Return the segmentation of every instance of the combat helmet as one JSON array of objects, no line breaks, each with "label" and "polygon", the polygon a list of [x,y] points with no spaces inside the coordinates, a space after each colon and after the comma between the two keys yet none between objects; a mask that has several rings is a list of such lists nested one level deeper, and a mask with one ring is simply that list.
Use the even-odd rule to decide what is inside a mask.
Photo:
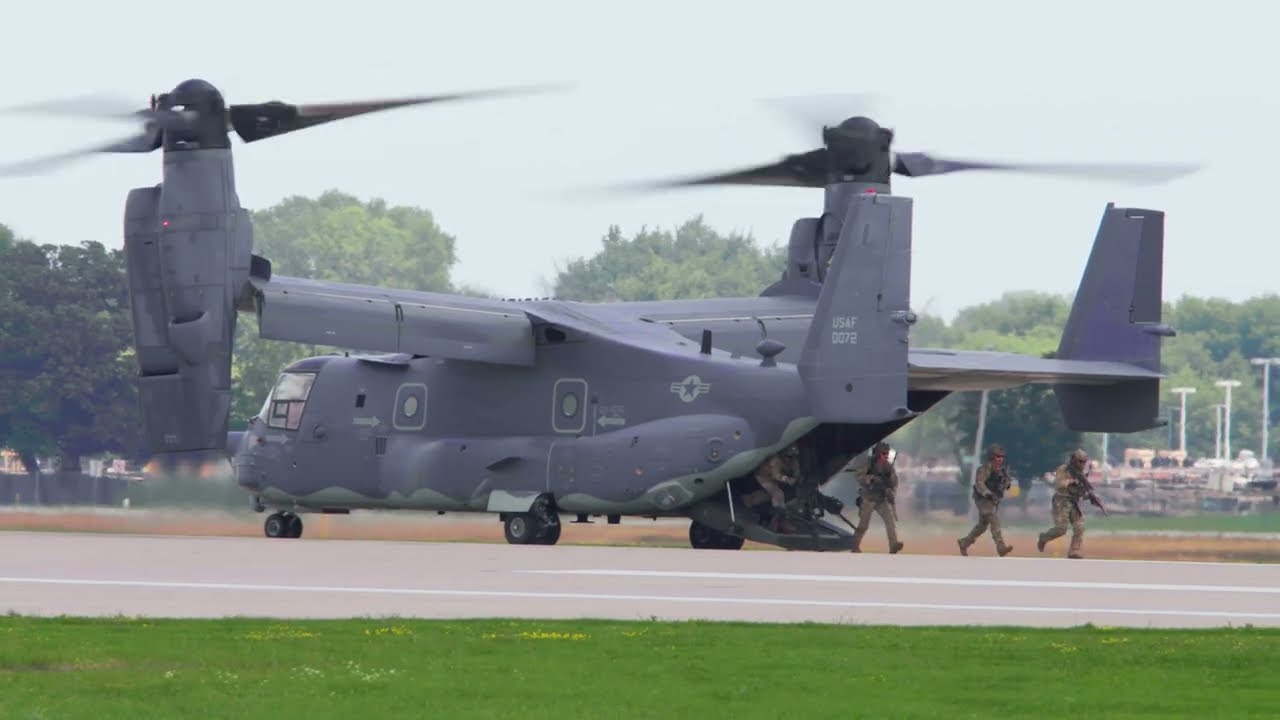
[{"label": "combat helmet", "polygon": [[1005,451],[1002,445],[998,443],[996,443],[989,446],[987,450],[987,455],[988,459],[992,459],[996,457],[1005,457]]},{"label": "combat helmet", "polygon": [[1069,458],[1069,462],[1079,465],[1085,464],[1088,460],[1088,456],[1083,450],[1079,448],[1072,452]]},{"label": "combat helmet", "polygon": [[890,447],[888,443],[882,441],[877,443],[876,443],[872,450],[872,455],[878,455],[882,453],[886,454],[890,452]]}]

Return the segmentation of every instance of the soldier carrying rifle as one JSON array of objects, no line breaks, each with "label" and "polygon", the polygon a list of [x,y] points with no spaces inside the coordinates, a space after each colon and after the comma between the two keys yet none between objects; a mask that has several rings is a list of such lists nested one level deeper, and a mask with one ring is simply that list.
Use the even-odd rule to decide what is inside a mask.
[{"label": "soldier carrying rifle", "polygon": [[894,505],[896,490],[898,486],[898,478],[892,462],[888,458],[890,447],[886,442],[879,442],[874,446],[872,457],[865,471],[858,476],[859,490],[858,504],[859,508],[858,527],[854,534],[852,552],[861,552],[860,544],[869,526],[869,522],[873,512],[878,513],[884,522],[888,538],[890,553],[896,553],[903,549],[904,544],[898,541],[896,529],[896,509]]},{"label": "soldier carrying rifle", "polygon": [[1072,530],[1068,558],[1080,559],[1085,526],[1079,500],[1086,497],[1106,515],[1105,508],[1097,497],[1087,476],[1088,455],[1081,449],[1077,449],[1070,456],[1067,463],[1060,465],[1055,474],[1055,493],[1052,499],[1053,527],[1038,536],[1037,548],[1042,553],[1047,543],[1066,534],[1068,522]]}]

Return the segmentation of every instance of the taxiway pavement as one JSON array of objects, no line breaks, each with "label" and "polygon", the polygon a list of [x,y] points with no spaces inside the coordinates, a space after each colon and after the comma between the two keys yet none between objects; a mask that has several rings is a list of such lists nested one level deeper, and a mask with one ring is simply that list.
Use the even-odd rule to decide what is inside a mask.
[{"label": "taxiway pavement", "polygon": [[738,551],[586,546],[513,546],[502,544],[74,534],[5,531],[0,534],[0,611],[31,615],[314,618],[394,616],[432,618],[510,617],[539,618],[697,619],[916,625],[956,624],[1066,626],[1084,624],[1143,627],[1280,626],[1280,566],[1259,564],[1077,560],[1049,557],[990,557]]}]

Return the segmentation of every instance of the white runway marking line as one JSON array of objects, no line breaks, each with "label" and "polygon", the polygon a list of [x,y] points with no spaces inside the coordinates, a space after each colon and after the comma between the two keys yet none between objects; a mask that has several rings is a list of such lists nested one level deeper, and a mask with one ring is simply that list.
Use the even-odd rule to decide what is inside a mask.
[{"label": "white runway marking line", "polygon": [[719,604],[809,606],[845,608],[921,609],[928,610],[964,611],[1086,614],[1197,617],[1280,620],[1280,613],[1120,608],[1055,607],[1010,605],[979,605],[772,598],[649,595],[592,593],[507,591],[325,586],[308,586],[267,584],[49,578],[0,577],[0,583],[130,587],[141,588],[240,591],[263,591],[477,597],[536,599],[570,599]]},{"label": "white runway marking line", "polygon": [[[941,585],[961,586],[1117,590],[1135,590],[1189,592],[1246,593],[1280,594],[1280,586],[1241,586],[1088,581],[1018,580],[885,576],[829,575],[773,573],[748,573],[681,571],[618,570],[603,569],[569,569],[565,570],[519,570],[515,572],[554,575],[573,575],[737,580],[828,582],[866,584]],[[1280,572],[1276,577],[1280,583]]]}]

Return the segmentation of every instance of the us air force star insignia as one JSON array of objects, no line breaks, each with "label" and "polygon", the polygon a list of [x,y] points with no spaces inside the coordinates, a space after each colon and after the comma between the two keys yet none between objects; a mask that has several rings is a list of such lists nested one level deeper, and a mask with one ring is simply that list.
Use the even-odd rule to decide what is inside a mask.
[{"label": "us air force star insignia", "polygon": [[710,384],[701,381],[700,377],[696,375],[691,375],[679,382],[673,383],[670,387],[671,392],[675,393],[684,402],[688,403],[693,401],[702,394],[709,392],[710,388]]}]

